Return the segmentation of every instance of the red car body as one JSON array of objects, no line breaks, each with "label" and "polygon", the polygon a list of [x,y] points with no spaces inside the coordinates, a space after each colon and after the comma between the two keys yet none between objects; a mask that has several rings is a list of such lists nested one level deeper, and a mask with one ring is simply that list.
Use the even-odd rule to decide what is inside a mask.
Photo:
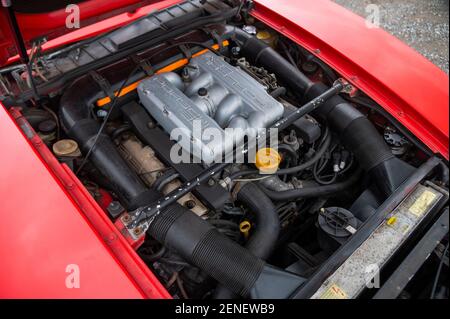
[{"label": "red car body", "polygon": [[[0,298],[170,298],[169,294],[143,262],[68,167],[57,160],[15,108],[8,111],[2,106],[0,110],[0,143],[2,151],[0,170],[0,210],[1,214],[0,233]],[[434,152],[449,159],[449,79],[447,75],[415,51],[381,29],[367,27],[364,19],[353,14],[331,1],[305,0],[256,0],[252,15],[307,49],[328,64],[355,86],[376,101]],[[49,38],[43,49],[49,49],[97,35],[130,22],[157,9],[165,8],[179,0],[153,1],[118,0],[114,1],[87,1],[82,3],[82,24],[92,23],[80,29],[64,34],[65,9],[43,14],[19,14],[18,19],[25,41],[45,33]],[[8,51],[13,41],[3,17],[0,21],[0,64],[13,63],[17,58]],[[78,265],[80,287],[68,288],[67,281],[73,273],[70,265]],[[332,29],[327,21],[333,21]]]}]

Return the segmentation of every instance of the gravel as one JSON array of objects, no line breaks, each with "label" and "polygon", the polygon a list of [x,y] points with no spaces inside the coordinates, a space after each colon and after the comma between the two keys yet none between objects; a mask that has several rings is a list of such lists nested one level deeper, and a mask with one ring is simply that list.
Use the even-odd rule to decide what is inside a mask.
[{"label": "gravel", "polygon": [[334,0],[335,2],[364,17],[368,15],[366,9],[368,5],[374,4],[379,6],[380,18],[380,26],[384,29],[403,41],[420,53],[448,74],[449,70],[449,0]]}]

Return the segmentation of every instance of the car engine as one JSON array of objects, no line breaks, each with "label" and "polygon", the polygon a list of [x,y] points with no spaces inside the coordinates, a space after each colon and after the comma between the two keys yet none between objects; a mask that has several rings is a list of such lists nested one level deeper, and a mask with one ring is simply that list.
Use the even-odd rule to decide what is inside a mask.
[{"label": "car engine", "polygon": [[[121,231],[136,252],[175,298],[277,298],[310,297],[325,281],[321,272],[337,262],[336,252],[353,252],[357,247],[345,249],[356,237],[374,232],[366,229],[384,207],[432,157],[431,152],[373,100],[354,87],[329,66],[304,48],[248,14],[250,7],[237,5],[234,1],[188,0],[101,36],[42,55],[34,61],[34,79],[27,78],[25,68],[18,66],[2,73],[2,102],[9,107],[21,107],[23,115],[60,162],[70,167],[110,219]],[[448,174],[445,164],[436,164],[427,176],[427,182],[413,195],[419,197],[426,191],[434,196],[417,216],[408,220],[409,228],[392,247],[378,242],[381,253],[378,262],[384,265],[427,214],[439,209],[447,196]],[[354,286],[347,294],[357,297],[362,288]],[[37,100],[30,85],[32,80],[41,97]],[[361,253],[361,263],[370,257]]]}]

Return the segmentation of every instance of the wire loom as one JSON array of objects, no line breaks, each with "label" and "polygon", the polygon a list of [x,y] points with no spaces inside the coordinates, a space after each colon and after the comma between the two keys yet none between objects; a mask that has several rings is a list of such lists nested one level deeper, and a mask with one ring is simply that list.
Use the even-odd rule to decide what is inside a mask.
[{"label": "wire loom", "polygon": [[[159,74],[176,70],[188,64],[189,60],[186,58],[179,60],[164,67],[156,71],[155,74]],[[138,81],[134,82],[126,86],[121,90],[119,95],[119,91],[115,91],[114,94],[117,97],[122,97],[131,92],[136,90],[139,83],[143,80],[149,77],[145,77]],[[111,97],[107,96],[100,99],[96,101],[96,106],[103,107],[111,103]],[[193,57],[199,56],[209,51],[208,49],[204,49],[196,53],[192,54],[192,58]],[[222,41],[222,46],[225,47],[229,45],[229,40]],[[215,44],[211,47],[215,50],[219,50],[219,44]]]}]

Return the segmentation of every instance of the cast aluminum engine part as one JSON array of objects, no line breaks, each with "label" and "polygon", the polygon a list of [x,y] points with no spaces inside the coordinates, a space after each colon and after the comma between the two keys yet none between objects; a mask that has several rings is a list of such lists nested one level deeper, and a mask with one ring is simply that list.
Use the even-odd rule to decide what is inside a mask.
[{"label": "cast aluminum engine part", "polygon": [[[138,87],[138,93],[141,101],[147,110],[170,135],[177,140],[180,146],[191,154],[200,155],[203,162],[210,164],[224,155],[232,152],[234,145],[238,145],[243,142],[245,136],[254,136],[258,130],[268,127],[282,117],[284,109],[282,104],[277,101],[267,93],[264,87],[244,71],[229,64],[211,51],[192,59],[190,64],[186,68],[182,78],[177,74],[172,72],[156,75],[141,82]],[[220,138],[206,134],[194,134],[194,120],[201,128],[201,132],[219,134]],[[234,128],[231,134],[225,135],[225,128]]]},{"label": "cast aluminum engine part", "polygon": [[[132,168],[144,181],[148,187],[152,187],[157,179],[159,174],[167,167],[157,158],[153,149],[146,145],[143,145],[134,135],[126,133],[122,135],[117,148],[125,160],[129,163]],[[207,210],[200,200],[195,197],[191,192],[181,197],[177,202],[181,205],[187,207],[193,212],[199,216],[206,214]],[[175,179],[162,188],[162,193],[165,195],[183,185],[179,179]]]}]

